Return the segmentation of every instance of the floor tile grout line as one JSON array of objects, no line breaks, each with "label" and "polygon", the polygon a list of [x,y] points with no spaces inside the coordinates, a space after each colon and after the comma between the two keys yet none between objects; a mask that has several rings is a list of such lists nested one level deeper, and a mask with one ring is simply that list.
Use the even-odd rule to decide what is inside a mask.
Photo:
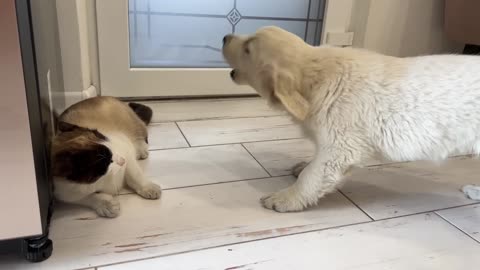
[{"label": "floor tile grout line", "polygon": [[191,146],[191,144],[185,135],[183,131],[180,127],[178,123],[179,122],[174,122],[178,129],[181,134],[185,140],[188,146],[189,149]]},{"label": "floor tile grout line", "polygon": [[288,114],[281,114],[275,115],[277,114],[273,115],[255,116],[249,116],[229,117],[214,117],[208,118],[188,119],[167,120],[165,121],[151,122],[150,126],[151,125],[158,125],[167,123],[178,122],[182,123],[186,122],[205,121],[219,121],[224,120],[245,119],[255,119],[262,118],[289,117]]},{"label": "floor tile grout line", "polygon": [[453,223],[451,222],[435,211],[433,213],[439,217],[441,219],[447,223],[454,228],[461,232],[469,238],[476,242],[476,243],[480,244],[480,241],[476,239],[468,233]]},{"label": "floor tile grout line", "polygon": [[369,218],[372,220],[370,221],[375,221],[375,219],[371,216],[363,209],[349,197],[342,191],[339,189],[336,190],[342,195],[349,201],[364,214]]},{"label": "floor tile grout line", "polygon": [[374,219],[374,221],[380,221],[389,220],[395,218],[407,217],[417,215],[431,213],[435,213],[436,211],[440,211],[454,209],[469,206],[480,204],[479,202],[474,202],[476,203],[472,203],[463,205],[459,205],[445,208],[437,209],[433,209],[420,212],[413,213],[402,215],[390,217],[382,218],[378,219]]},{"label": "floor tile grout line", "polygon": [[[217,182],[201,184],[197,185],[191,185],[178,187],[168,188],[163,188],[162,191],[176,190],[181,189],[191,188],[208,186],[224,184],[233,183],[243,182],[266,179],[267,180],[269,179],[278,180],[283,177],[287,177],[288,175],[286,176],[276,176],[268,177],[270,176],[262,177],[258,177],[245,179],[235,180]],[[119,195],[117,196],[137,194],[136,193],[132,191],[128,193],[123,193],[117,194]]]},{"label": "floor tile grout line", "polygon": [[[254,141],[238,142],[234,142],[217,144],[197,145],[190,145],[190,144],[187,139],[187,143],[189,144],[189,147],[179,147],[165,148],[153,149],[149,149],[150,152],[158,151],[171,150],[178,149],[197,148],[215,146],[236,145],[253,143],[272,142],[279,141],[298,140],[307,139],[303,137],[299,137],[297,138],[292,138],[278,139],[266,140]],[[185,135],[182,134],[185,139]]]},{"label": "floor tile grout line", "polygon": [[257,159],[243,143],[241,145],[245,150],[258,164],[267,174],[269,177],[273,177],[273,176]]}]

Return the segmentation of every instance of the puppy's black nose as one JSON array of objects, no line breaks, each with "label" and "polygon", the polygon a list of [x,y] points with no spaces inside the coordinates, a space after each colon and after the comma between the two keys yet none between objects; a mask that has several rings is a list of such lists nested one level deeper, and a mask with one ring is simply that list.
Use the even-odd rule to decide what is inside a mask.
[{"label": "puppy's black nose", "polygon": [[230,72],[230,76],[233,81],[235,77],[235,70],[233,70]]},{"label": "puppy's black nose", "polygon": [[232,36],[233,35],[229,34],[224,36],[222,41],[223,43],[223,45],[225,45],[231,40]]}]

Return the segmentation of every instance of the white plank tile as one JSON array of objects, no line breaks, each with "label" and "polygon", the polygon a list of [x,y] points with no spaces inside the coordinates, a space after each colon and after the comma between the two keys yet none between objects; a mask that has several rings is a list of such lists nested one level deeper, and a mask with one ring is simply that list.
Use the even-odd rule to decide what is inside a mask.
[{"label": "white plank tile", "polygon": [[188,147],[188,144],[175,123],[161,123],[157,124],[153,124],[148,127],[149,137],[149,150],[154,150],[176,148]]},{"label": "white plank tile", "polygon": [[467,206],[462,207],[444,210],[438,211],[437,213],[460,229],[471,236],[473,238],[480,242],[480,204],[475,205]]},{"label": "white plank tile", "polygon": [[438,164],[427,162],[419,162],[401,163],[376,166],[354,171],[342,189],[345,194],[375,219],[380,219],[435,210],[475,203],[468,199],[460,190],[464,184],[480,184],[480,161],[468,158],[457,158]]},{"label": "white plank tile", "polygon": [[[262,142],[243,143],[249,151],[262,165],[270,174],[274,176],[287,175],[291,174],[291,168],[299,162],[310,161],[313,157],[315,153],[315,146],[309,139],[293,139],[291,140],[268,141]],[[369,166],[387,163],[376,160],[372,160],[365,164],[365,166]]]},{"label": "white plank tile", "polygon": [[336,193],[324,199],[318,207],[305,212],[286,214],[280,214],[262,208],[259,203],[259,197],[286,187],[295,180],[290,177],[283,177],[222,184],[165,191],[161,200],[155,201],[145,200],[135,195],[120,195],[121,215],[114,219],[97,218],[93,212],[84,208],[60,205],[54,215],[51,230],[51,237],[54,242],[55,250],[51,258],[42,264],[33,265],[6,258],[0,258],[0,269],[71,269],[96,266],[222,245],[236,243],[349,224],[369,221],[367,217],[340,194]]},{"label": "white plank tile", "polygon": [[151,151],[148,159],[141,162],[147,176],[165,189],[208,184],[258,178],[268,177],[267,173],[241,145],[221,145],[219,146],[197,147],[191,148],[160,150],[162,151]]},{"label": "white plank tile", "polygon": [[295,139],[291,140],[271,141],[263,142],[245,143],[244,145],[255,158],[272,176],[291,175],[291,168],[296,164],[303,161],[310,161],[315,152],[315,147],[313,143],[307,139]]},{"label": "white plank tile", "polygon": [[366,270],[403,270],[407,269],[424,270],[432,270],[473,269],[480,264],[480,246],[434,214],[425,214],[372,223],[358,225],[265,240],[261,242],[253,242],[146,260],[100,268],[99,270],[149,270],[159,269],[166,270],[201,269],[270,269],[281,270],[300,269],[304,270],[331,269]]},{"label": "white plank tile", "polygon": [[242,118],[238,119],[211,120],[179,122],[179,126],[189,142],[193,146],[234,143],[284,139],[300,138],[304,136],[300,127],[292,121],[290,117],[286,116],[278,116],[276,117]]},{"label": "white plank tile", "polygon": [[152,122],[169,122],[208,119],[216,119],[235,118],[248,117],[271,116],[284,115],[285,113],[281,111],[271,109],[266,103],[266,101],[260,98],[234,98],[230,99],[216,99],[196,100],[153,102],[142,102],[151,107],[154,112]]}]

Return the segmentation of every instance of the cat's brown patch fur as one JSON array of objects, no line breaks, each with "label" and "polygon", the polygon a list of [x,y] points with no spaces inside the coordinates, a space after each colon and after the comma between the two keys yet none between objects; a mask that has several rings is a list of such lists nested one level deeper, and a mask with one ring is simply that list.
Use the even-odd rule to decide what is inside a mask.
[{"label": "cat's brown patch fur", "polygon": [[[121,132],[130,138],[132,142],[140,141],[144,142],[148,141],[148,136],[146,124],[152,117],[144,114],[145,119],[140,119],[132,107],[113,97],[95,97],[80,102],[69,107],[58,119],[58,134],[54,139],[52,145],[52,168],[54,176],[64,177],[69,180],[82,183],[91,183],[96,181],[98,174],[105,173],[103,170],[111,161],[111,152],[101,143],[107,139],[103,134],[111,132]],[[135,107],[148,114],[149,107],[143,105]],[[99,163],[95,163],[102,156],[107,156],[108,160],[103,160]],[[84,171],[74,172],[79,169],[76,167],[81,167]],[[83,172],[91,169],[91,172]]]},{"label": "cat's brown patch fur", "polygon": [[112,152],[101,143],[107,138],[97,131],[78,127],[75,127],[70,130],[66,130],[55,137],[52,146],[52,172],[55,177],[63,177],[68,180],[80,183],[93,183],[101,176],[105,174],[112,160]]}]

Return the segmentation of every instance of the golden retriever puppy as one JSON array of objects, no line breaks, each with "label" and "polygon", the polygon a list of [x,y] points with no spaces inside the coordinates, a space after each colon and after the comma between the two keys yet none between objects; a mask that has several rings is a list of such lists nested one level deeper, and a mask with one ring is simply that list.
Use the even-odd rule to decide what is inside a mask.
[{"label": "golden retriever puppy", "polygon": [[[432,160],[444,159],[455,152],[480,152],[480,56],[443,55],[402,58],[391,57],[359,49],[311,46],[295,35],[276,27],[266,27],[249,36],[226,35],[224,39],[223,54],[226,60],[233,69],[231,73],[232,80],[238,84],[248,84],[271,104],[285,109],[303,126],[307,134],[316,143],[316,155],[309,164],[301,164],[294,168],[294,174],[298,174],[298,180],[291,187],[260,199],[265,207],[280,212],[299,211],[317,203],[320,198],[336,189],[353,166],[359,166],[372,159],[381,159],[393,161]],[[475,199],[480,199],[480,187],[468,186],[463,191]]]}]

